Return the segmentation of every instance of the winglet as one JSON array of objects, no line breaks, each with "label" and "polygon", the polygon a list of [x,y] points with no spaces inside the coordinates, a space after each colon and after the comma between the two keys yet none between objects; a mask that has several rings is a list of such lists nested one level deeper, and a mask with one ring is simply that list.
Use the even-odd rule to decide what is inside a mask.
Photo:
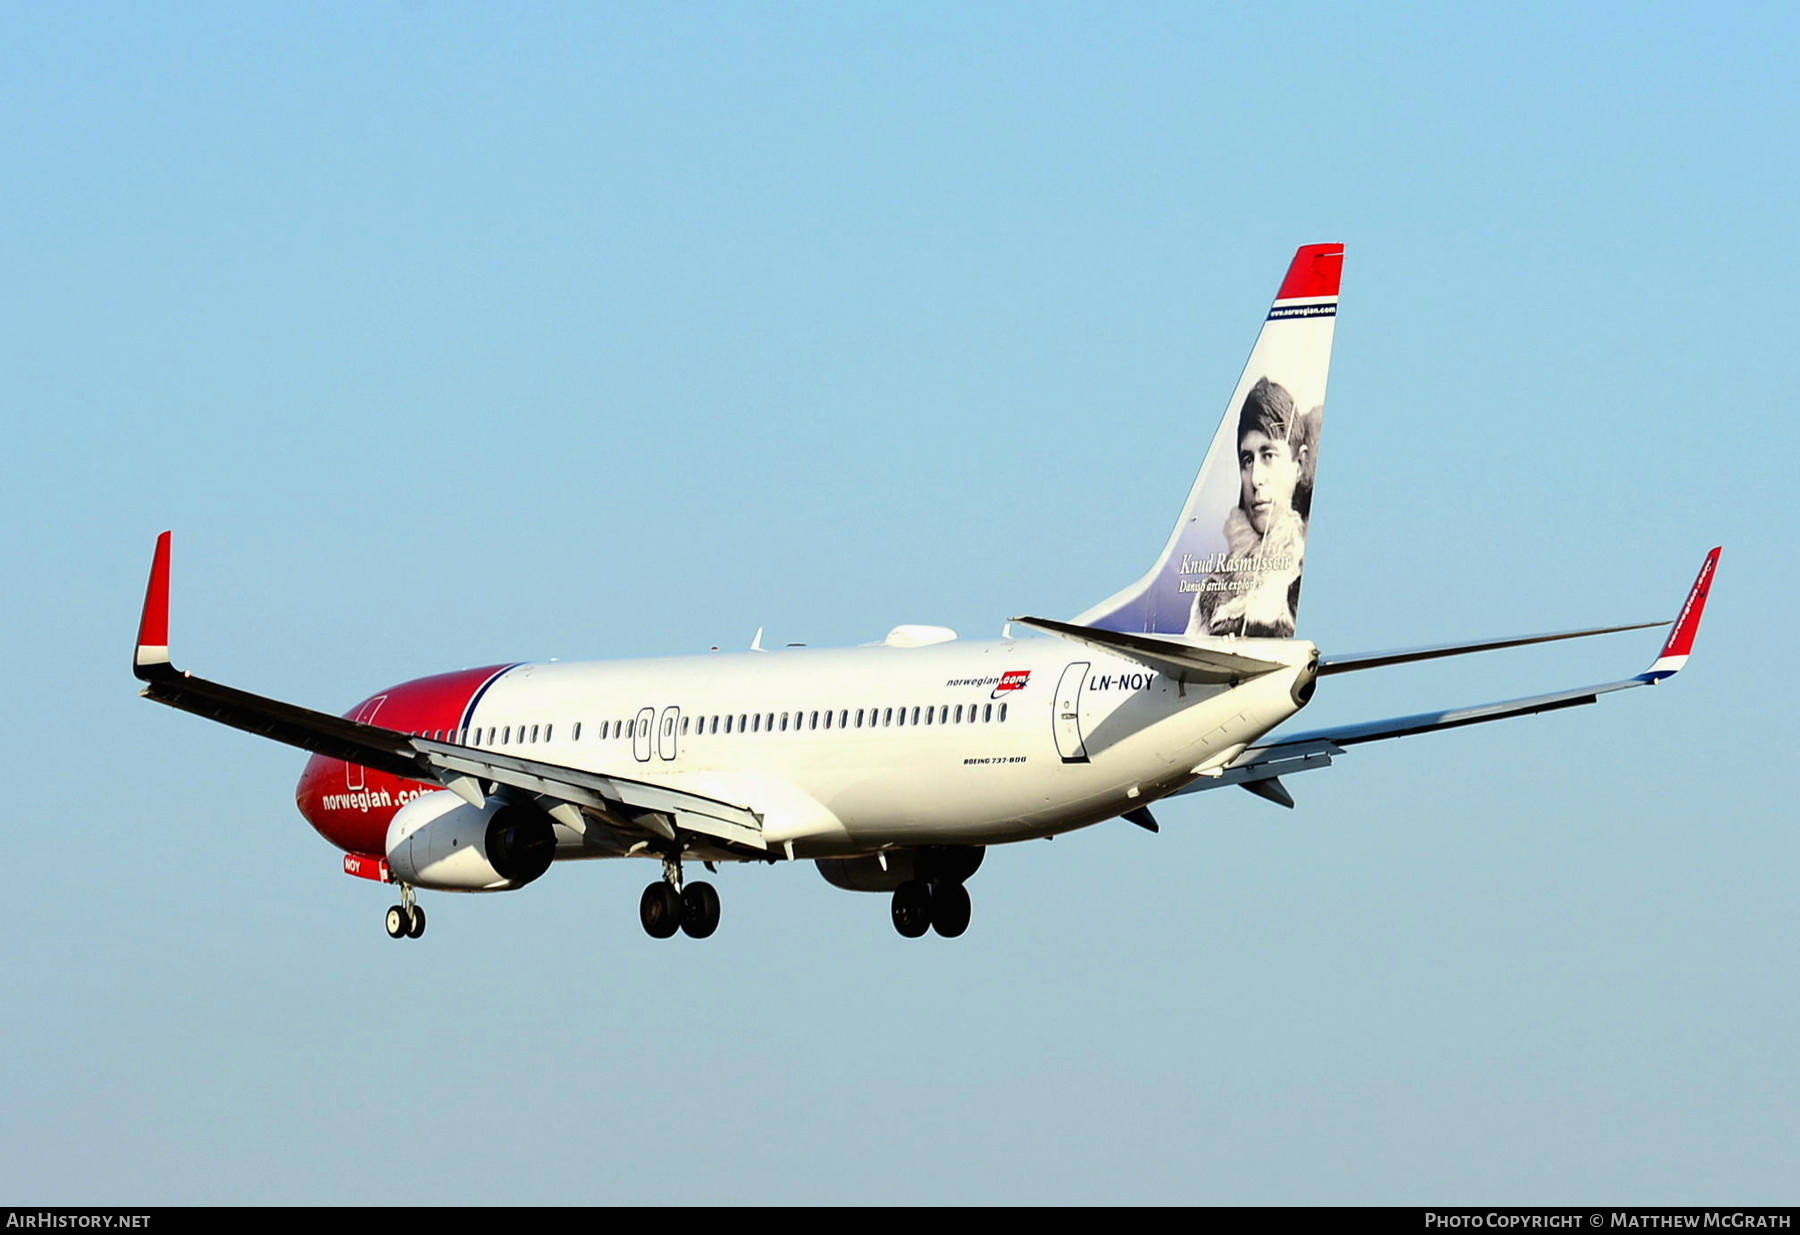
[{"label": "winglet", "polygon": [[170,561],[172,533],[166,530],[158,538],[139,628],[133,668],[140,679],[148,680],[166,673],[170,665],[169,642],[169,595]]},{"label": "winglet", "polygon": [[1652,684],[1672,676],[1685,666],[1692,649],[1723,546],[1713,548],[1704,561],[1670,634],[1656,661],[1640,678]]}]

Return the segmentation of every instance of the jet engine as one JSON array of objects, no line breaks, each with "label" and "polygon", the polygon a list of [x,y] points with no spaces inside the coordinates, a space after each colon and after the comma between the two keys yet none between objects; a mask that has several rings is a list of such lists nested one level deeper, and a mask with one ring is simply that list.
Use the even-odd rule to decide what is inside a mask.
[{"label": "jet engine", "polygon": [[478,809],[447,790],[427,793],[403,806],[394,816],[386,835],[386,854],[394,878],[418,887],[450,891],[499,891],[519,888],[541,876],[550,867],[557,846],[551,819],[536,807],[494,798]]},{"label": "jet engine", "polygon": [[850,891],[891,892],[902,883],[916,879],[928,882],[961,883],[979,869],[986,849],[979,846],[925,846],[917,848],[896,849],[880,854],[841,859],[816,859],[815,864],[823,878],[834,886]]}]

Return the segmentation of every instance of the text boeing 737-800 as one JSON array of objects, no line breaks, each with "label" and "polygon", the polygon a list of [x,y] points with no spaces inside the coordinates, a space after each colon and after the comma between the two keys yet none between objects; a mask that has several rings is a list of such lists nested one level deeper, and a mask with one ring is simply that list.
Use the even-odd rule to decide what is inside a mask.
[{"label": "text boeing 737-800", "polygon": [[1342,245],[1310,245],[1295,254],[1165,548],[1141,579],[1071,621],[1015,618],[1049,637],[965,641],[941,626],[898,626],[877,646],[588,663],[500,664],[422,678],[377,692],[340,718],[206,681],[173,668],[169,655],[170,534],[157,544],[134,660],[146,697],[313,752],[296,790],[300,813],[343,853],[346,872],[399,886],[401,902],[386,913],[390,936],[419,937],[426,923],[415,889],[487,893],[524,888],[561,860],[626,857],[660,859],[663,873],[640,897],[641,924],[654,937],[711,935],[721,914],[713,886],[684,879],[684,864],[810,859],[834,886],[891,894],[892,921],[902,935],[961,935],[971,918],[966,883],[992,845],[1050,836],[1118,817],[1155,831],[1150,804],[1175,794],[1234,785],[1292,807],[1282,776],[1326,765],[1352,745],[1594,702],[1601,694],[1662,681],[1686,663],[1721,551],[1711,550],[1655,662],[1637,676],[1525,698],[1269,737],[1310,701],[1320,677],[1430,658],[1662,625],[1644,623],[1360,655],[1328,656],[1295,635],[1343,256]]}]

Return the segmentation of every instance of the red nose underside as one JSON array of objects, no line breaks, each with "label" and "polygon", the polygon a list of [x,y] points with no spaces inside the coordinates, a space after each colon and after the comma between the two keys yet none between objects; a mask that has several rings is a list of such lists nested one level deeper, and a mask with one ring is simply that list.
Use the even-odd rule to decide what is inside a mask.
[{"label": "red nose underside", "polygon": [[[436,787],[315,754],[307,763],[296,789],[296,803],[303,816],[326,839],[347,853],[384,854],[386,830],[396,810],[417,795]],[[374,695],[344,714],[348,718],[411,734],[428,734],[466,727],[478,696],[511,665],[498,665],[446,673],[410,681]]]}]

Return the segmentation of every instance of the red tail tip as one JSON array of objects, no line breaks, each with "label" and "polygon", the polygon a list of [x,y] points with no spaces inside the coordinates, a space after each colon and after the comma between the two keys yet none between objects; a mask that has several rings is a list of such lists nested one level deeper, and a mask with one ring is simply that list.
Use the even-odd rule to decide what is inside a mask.
[{"label": "red tail tip", "polygon": [[1275,299],[1280,300],[1307,298],[1336,297],[1339,293],[1345,248],[1343,244],[1319,244],[1299,247]]}]

